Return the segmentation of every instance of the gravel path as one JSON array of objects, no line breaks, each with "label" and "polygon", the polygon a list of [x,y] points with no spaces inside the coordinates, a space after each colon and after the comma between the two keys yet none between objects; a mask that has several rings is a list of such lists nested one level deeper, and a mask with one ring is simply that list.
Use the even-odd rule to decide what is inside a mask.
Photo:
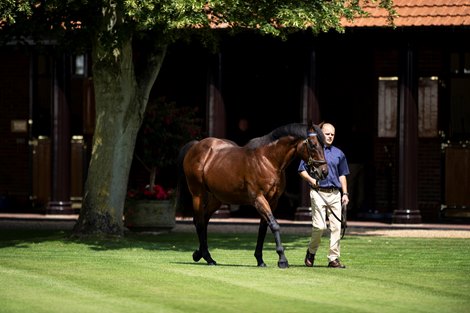
[{"label": "gravel path", "polygon": [[[346,231],[345,236],[357,235],[374,236],[401,237],[435,238],[470,238],[470,230],[438,229],[403,229],[373,228],[349,227]],[[244,225],[236,224],[232,225],[222,224],[216,224],[209,224],[208,231],[214,233],[220,232],[227,233],[237,233],[241,232],[248,233],[256,233],[258,229],[258,225]],[[281,234],[296,234],[310,236],[310,226],[286,225],[281,225]],[[191,224],[179,224],[171,231],[176,232],[195,232],[195,227]]]},{"label": "gravel path", "polygon": [[462,230],[440,230],[418,229],[380,229],[360,231],[352,229],[345,234],[354,235],[363,235],[376,236],[399,237],[407,237],[430,238],[470,238],[470,231]]},{"label": "gravel path", "polygon": [[[470,226],[461,226],[445,227],[437,226],[433,229],[429,227],[416,227],[407,229],[406,227],[386,227],[374,226],[362,227],[359,225],[351,225],[346,232],[346,236],[358,235],[373,236],[404,237],[435,238],[470,238]],[[75,224],[75,220],[66,221],[42,220],[0,219],[0,229],[44,229],[71,230]],[[247,222],[243,223],[237,222],[211,222],[207,230],[212,233],[257,233],[259,225],[255,222]],[[281,234],[297,234],[306,236],[310,236],[310,228],[309,224],[301,223],[281,223]],[[172,232],[188,232],[195,233],[195,229],[192,222],[187,221],[185,222],[178,222]]]}]

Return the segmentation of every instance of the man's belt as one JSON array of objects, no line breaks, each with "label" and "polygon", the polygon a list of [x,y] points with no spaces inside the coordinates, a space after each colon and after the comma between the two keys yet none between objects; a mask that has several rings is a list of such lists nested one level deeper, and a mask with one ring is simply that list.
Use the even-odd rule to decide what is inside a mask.
[{"label": "man's belt", "polygon": [[336,192],[335,191],[339,190],[338,188],[334,187],[324,188],[326,187],[318,187],[313,189],[317,189],[315,190],[328,193]]}]

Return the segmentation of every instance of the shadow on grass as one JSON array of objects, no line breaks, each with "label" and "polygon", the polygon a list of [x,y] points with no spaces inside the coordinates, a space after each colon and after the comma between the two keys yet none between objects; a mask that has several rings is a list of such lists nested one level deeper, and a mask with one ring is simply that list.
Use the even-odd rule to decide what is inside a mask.
[{"label": "shadow on grass", "polygon": [[[259,266],[255,265],[241,264],[235,264],[223,263],[217,262],[217,267],[239,267],[244,268],[251,267],[255,268]],[[213,265],[209,265],[204,261],[202,260],[198,262],[169,262],[172,264],[184,265],[203,266],[211,266]]]},{"label": "shadow on grass", "polygon": [[[94,238],[78,239],[71,236],[71,231],[65,230],[39,230],[17,229],[0,229],[0,249],[10,247],[27,248],[31,245],[46,242],[51,242],[55,241],[64,244],[73,244],[86,245],[89,249],[97,251],[128,249],[138,249],[162,251],[168,250],[192,253],[199,246],[196,234],[183,232],[145,233],[140,233],[128,232],[125,236],[118,238]],[[253,254],[256,244],[257,234],[243,233],[210,233],[208,240],[210,252],[215,249],[240,250],[247,250],[247,253]],[[308,240],[305,236],[287,234],[282,236],[283,245],[288,249],[304,248]],[[275,251],[274,236],[268,232],[264,245],[264,252]]]}]

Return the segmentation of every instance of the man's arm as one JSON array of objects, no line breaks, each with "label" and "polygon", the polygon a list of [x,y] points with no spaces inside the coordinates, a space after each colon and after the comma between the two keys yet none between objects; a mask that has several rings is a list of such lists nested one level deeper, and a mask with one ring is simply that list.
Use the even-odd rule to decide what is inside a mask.
[{"label": "man's arm", "polygon": [[317,186],[317,184],[316,180],[309,175],[307,171],[303,171],[299,172],[299,174],[304,180],[308,182],[311,187],[313,187]]},{"label": "man's arm", "polygon": [[347,182],[346,176],[342,175],[343,176],[339,176],[339,180],[341,184],[342,194],[342,204],[347,205],[349,202],[349,195],[348,191]]}]

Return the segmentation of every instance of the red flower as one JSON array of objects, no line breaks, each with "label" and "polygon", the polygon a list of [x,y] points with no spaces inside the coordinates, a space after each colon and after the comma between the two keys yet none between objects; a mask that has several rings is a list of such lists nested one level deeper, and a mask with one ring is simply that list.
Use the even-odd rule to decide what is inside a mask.
[{"label": "red flower", "polygon": [[165,191],[163,187],[159,185],[155,185],[154,188],[154,192],[156,199],[163,200],[163,199],[167,199],[169,196],[167,191]]},{"label": "red flower", "polygon": [[137,189],[132,189],[128,191],[127,196],[128,199],[139,200],[144,200],[142,199],[151,200],[166,200],[170,198],[172,194],[172,190],[163,188],[161,185],[155,185],[152,191],[151,189],[150,191],[149,186]]}]

